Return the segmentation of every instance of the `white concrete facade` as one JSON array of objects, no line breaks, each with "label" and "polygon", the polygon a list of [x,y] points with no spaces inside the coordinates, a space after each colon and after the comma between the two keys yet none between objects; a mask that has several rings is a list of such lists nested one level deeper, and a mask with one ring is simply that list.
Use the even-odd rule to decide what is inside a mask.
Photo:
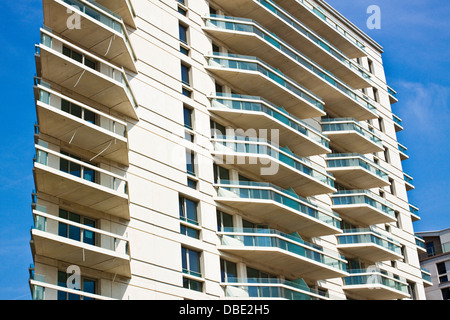
[{"label": "white concrete facade", "polygon": [[[44,38],[36,55],[39,82],[35,87],[39,130],[36,136],[35,191],[33,209],[36,222],[31,244],[34,260],[30,282],[34,299],[58,299],[74,294],[93,299],[228,299],[233,298],[342,299],[426,299],[413,222],[421,218],[411,211],[396,133],[399,129],[390,105],[397,100],[388,89],[382,59],[382,48],[322,1],[266,0],[144,0],[96,1],[106,8],[97,7],[86,1],[44,0]],[[266,140],[252,140],[237,152],[234,137],[211,135],[212,128],[242,129],[243,135],[255,132]],[[322,130],[327,118],[354,118],[342,123],[361,123],[352,127],[335,127],[335,141]],[[65,286],[68,266],[80,266],[81,293]],[[255,67],[255,59],[268,52],[280,57],[271,70],[265,60]],[[66,24],[72,13],[81,17],[81,29],[71,30]],[[83,9],[59,17],[55,14],[73,4]],[[334,21],[345,33],[338,42],[329,21]],[[92,43],[106,43],[107,54],[102,56]],[[260,169],[275,165],[278,171],[265,176]],[[94,39],[96,30],[109,29],[104,38]],[[265,29],[277,35],[271,40],[260,36]],[[280,130],[280,147],[271,131],[274,127]],[[257,38],[257,51],[244,44]],[[312,18],[319,9],[329,20]],[[193,153],[194,165],[187,163],[186,151]],[[335,74],[331,82],[321,76],[321,72]],[[188,66],[188,78],[182,78],[182,65]],[[288,24],[277,12],[285,12],[292,23]],[[191,122],[187,125],[184,108],[190,110]],[[196,204],[196,218],[191,217],[192,201]],[[298,49],[311,40],[307,53]],[[68,53],[60,45],[66,43],[74,52]],[[329,42],[329,51],[316,42]],[[374,153],[356,154],[355,148]],[[269,130],[269,136],[262,137],[261,129]],[[254,22],[227,17],[244,18]]]}]

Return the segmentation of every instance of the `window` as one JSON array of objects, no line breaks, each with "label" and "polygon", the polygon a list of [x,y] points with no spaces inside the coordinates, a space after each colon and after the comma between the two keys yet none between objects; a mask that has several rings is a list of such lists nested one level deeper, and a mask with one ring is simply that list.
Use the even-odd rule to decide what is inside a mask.
[{"label": "window", "polygon": [[213,165],[214,175],[214,183],[219,183],[223,182],[225,183],[229,181],[230,181],[230,175],[229,170],[223,167],[222,167],[215,164]]},{"label": "window", "polygon": [[187,236],[192,238],[199,239],[200,237],[200,230],[199,230],[190,226],[198,226],[198,218],[197,211],[198,203],[189,199],[183,197],[179,197],[179,215],[182,222],[180,225],[180,233]]},{"label": "window", "polygon": [[376,102],[379,102],[379,98],[378,89],[374,87],[371,89],[373,89],[373,93],[374,99]]},{"label": "window", "polygon": [[197,209],[198,203],[192,200],[186,198],[180,195],[179,200],[179,209],[180,219],[183,221],[196,225],[198,225],[198,220]]},{"label": "window", "polygon": [[[71,225],[60,222],[58,224],[58,235],[64,237],[91,245],[95,245],[95,233],[91,231],[87,230],[82,230],[81,228]],[[84,217],[72,212],[66,210],[60,209],[59,212],[59,217],[66,220],[85,225],[90,227],[95,228],[95,221],[91,219]]]},{"label": "window", "polygon": [[385,162],[390,163],[389,149],[387,148],[385,148],[384,152],[384,156]]},{"label": "window", "polygon": [[435,251],[434,242],[427,242],[426,244],[426,248],[428,257],[433,256],[435,255]]},{"label": "window", "polygon": [[402,228],[401,219],[400,212],[398,211],[394,211],[395,216],[396,220],[396,226],[401,229]]},{"label": "window", "polygon": [[436,265],[438,273],[438,275],[445,274],[447,273],[446,266],[445,267],[445,262],[440,262],[442,263],[437,263]]},{"label": "window", "polygon": [[183,86],[182,90],[182,94],[189,98],[193,97],[192,96],[191,81],[190,79],[191,67],[186,65],[182,63],[181,66],[181,79]]},{"label": "window", "polygon": [[[60,158],[60,170],[62,171],[81,178],[81,177],[85,180],[92,182],[96,182],[96,172],[92,169],[84,167],[77,163],[70,161],[66,159]],[[62,151],[61,150],[61,154],[68,156],[76,160],[80,160],[80,158]]]},{"label": "window", "polygon": [[193,109],[190,108],[184,105],[183,110],[183,118],[185,130],[185,139],[191,142],[194,142],[194,134],[193,129],[194,131],[193,124]]},{"label": "window", "polygon": [[61,110],[79,118],[83,119],[88,122],[95,124],[97,123],[96,119],[96,115],[93,111],[87,110],[77,105],[63,99],[61,99]]},{"label": "window", "polygon": [[182,83],[188,86],[190,86],[190,66],[184,65],[186,64],[181,64],[181,77]]},{"label": "window", "polygon": [[220,258],[221,276],[221,281],[224,282],[236,282],[238,278],[237,271],[237,265],[238,264],[221,259]]},{"label": "window", "polygon": [[194,176],[196,175],[195,170],[195,156],[194,152],[190,150],[186,150],[186,170],[188,174]]},{"label": "window", "polygon": [[220,232],[221,231],[225,231],[225,228],[233,228],[233,216],[224,212],[217,210],[217,222],[218,226],[217,230]]},{"label": "window", "polygon": [[211,137],[214,138],[220,138],[220,136],[226,135],[226,127],[214,121],[211,121],[211,125],[210,123],[211,129]]},{"label": "window", "polygon": [[[182,247],[182,272],[185,274],[197,277],[201,277],[200,257],[201,253],[188,248]],[[193,279],[189,277],[183,277],[183,287],[187,289],[198,291],[203,291],[203,282]]]},{"label": "window", "polygon": [[374,65],[372,60],[368,59],[368,64],[369,72],[373,74],[374,74]]},{"label": "window", "polygon": [[382,118],[378,118],[379,131],[380,130],[382,132],[384,132],[384,123]]},{"label": "window", "polygon": [[389,189],[390,187],[390,192],[392,195],[396,195],[395,183],[393,179],[391,178],[389,178],[389,182],[390,184]]},{"label": "window", "polygon": [[408,284],[408,289],[410,296],[411,299],[413,300],[417,300],[416,288],[416,284],[412,282],[408,281],[407,280]]},{"label": "window", "polygon": [[187,14],[187,5],[185,0],[177,0],[179,4],[178,7],[178,12],[184,16],[188,15]]},{"label": "window", "polygon": [[189,55],[190,47],[189,49],[188,36],[188,27],[180,23],[179,26],[179,39],[181,43],[180,46],[180,52],[186,55]]},{"label": "window", "polygon": [[[95,294],[97,285],[95,280],[81,277],[81,291],[87,293]],[[57,300],[95,300],[92,298],[84,297],[79,295],[62,291],[58,291],[57,296]],[[58,286],[62,287],[67,288],[67,281],[69,276],[66,272],[58,271]]]},{"label": "window", "polygon": [[62,53],[66,56],[80,63],[82,63],[88,67],[93,69],[96,70],[96,62],[87,58],[83,55],[65,46],[63,46],[63,50]]}]

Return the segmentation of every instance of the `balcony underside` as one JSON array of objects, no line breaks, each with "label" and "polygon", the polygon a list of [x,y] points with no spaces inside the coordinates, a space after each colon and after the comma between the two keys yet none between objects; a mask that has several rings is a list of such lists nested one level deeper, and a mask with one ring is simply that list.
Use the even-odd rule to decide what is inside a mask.
[{"label": "balcony underside", "polygon": [[275,104],[281,106],[293,115],[301,119],[305,119],[324,116],[325,112],[305,101],[294,93],[271,80],[262,74],[256,71],[232,69],[228,68],[207,66],[206,69],[216,76],[231,84],[235,88],[244,94],[262,97]]},{"label": "balcony underside", "polygon": [[43,193],[87,207],[121,218],[129,220],[130,216],[128,202],[128,196],[115,191],[106,187],[92,183],[58,170],[46,166],[39,163],[35,162],[34,169],[34,178],[36,190]]},{"label": "balcony underside", "polygon": [[337,248],[348,258],[358,257],[365,260],[375,262],[401,259],[402,257],[401,255],[373,243],[359,243],[357,244],[338,244]]},{"label": "balcony underside", "polygon": [[36,56],[37,60],[37,75],[45,80],[51,81],[67,89],[77,93],[101,104],[111,109],[134,119],[138,119],[136,111],[124,87],[114,81],[106,76],[100,75],[93,70],[43,45],[40,45],[40,55]]},{"label": "balcony underside", "polygon": [[122,17],[123,20],[125,24],[130,26],[135,29],[136,29],[136,25],[134,19],[134,15],[132,6],[129,0],[95,0],[97,1],[95,2],[104,7]]},{"label": "balcony underside", "polygon": [[270,135],[270,130],[267,128],[279,130],[279,137],[280,145],[288,146],[291,151],[296,154],[303,157],[328,153],[332,151],[325,146],[314,141],[292,128],[277,121],[273,118],[262,112],[255,112],[243,110],[233,110],[226,108],[211,108],[209,111],[232,123],[238,128],[245,130],[251,129],[260,130],[268,130],[268,135]]},{"label": "balcony underside", "polygon": [[34,254],[62,261],[76,265],[95,269],[127,277],[131,277],[130,258],[128,255],[115,253],[115,252],[90,245],[87,245],[77,241],[54,235],[35,229],[31,230],[32,243]]},{"label": "balcony underside", "polygon": [[72,7],[62,1],[48,0],[43,0],[44,4],[44,25],[52,29],[52,31],[82,46],[86,49],[97,54],[102,57],[111,62],[124,67],[136,73],[137,71],[132,53],[129,51],[123,35],[119,35],[108,27],[104,25],[100,22],[92,18],[87,18],[84,14],[80,16],[80,28],[68,28],[67,20],[77,11],[66,11]]},{"label": "balcony underside", "polygon": [[65,112],[49,106],[39,101],[36,106],[37,110],[37,115],[39,126],[39,132],[56,138],[63,141],[91,152],[96,155],[101,153],[102,157],[112,160],[121,164],[128,165],[128,146],[126,138],[118,136],[82,120]]},{"label": "balcony underside", "polygon": [[397,220],[392,216],[387,214],[367,204],[351,204],[347,205],[333,205],[332,210],[336,211],[342,217],[347,217],[353,220],[357,221],[366,226],[374,225],[377,224],[394,222]]},{"label": "balcony underside", "polygon": [[330,140],[330,145],[334,148],[332,149],[340,150],[344,153],[346,152],[364,154],[379,152],[384,150],[380,145],[363,136],[357,132],[349,130],[350,131],[324,131],[324,133]]},{"label": "balcony underside", "polygon": [[335,177],[337,182],[353,189],[369,189],[379,187],[389,186],[390,185],[389,181],[377,176],[376,174],[371,173],[364,169],[360,167],[352,167],[338,168],[328,167],[327,171]]},{"label": "balcony underside", "polygon": [[245,215],[257,221],[278,226],[289,233],[297,232],[307,237],[315,237],[334,234],[342,233],[341,230],[328,224],[308,216],[290,208],[270,200],[251,199],[227,197],[216,197],[215,200],[217,202],[245,213]]},{"label": "balcony underside", "polygon": [[302,22],[319,35],[331,43],[351,59],[361,57],[367,56],[367,53],[362,49],[344,36],[336,29],[328,24],[320,17],[301,5],[297,0],[276,0],[275,2],[297,19]]},{"label": "balcony underside", "polygon": [[268,156],[251,155],[240,153],[223,153],[216,151],[212,151],[216,161],[226,167],[233,167],[241,170],[261,177],[262,181],[268,182],[286,189],[291,188],[298,194],[305,197],[315,195],[333,193],[336,189],[291,167]]},{"label": "balcony underside", "polygon": [[281,270],[283,274],[287,274],[294,278],[305,278],[313,280],[317,280],[341,277],[346,275],[346,272],[325,265],[280,249],[268,247],[244,247],[223,245],[218,248],[221,251],[241,257],[247,261],[252,262],[258,265],[263,265],[277,270]]},{"label": "balcony underside", "polygon": [[375,284],[362,284],[360,285],[344,285],[343,289],[345,293],[351,295],[351,297],[355,299],[366,300],[389,300],[409,298],[409,294],[383,285]]}]

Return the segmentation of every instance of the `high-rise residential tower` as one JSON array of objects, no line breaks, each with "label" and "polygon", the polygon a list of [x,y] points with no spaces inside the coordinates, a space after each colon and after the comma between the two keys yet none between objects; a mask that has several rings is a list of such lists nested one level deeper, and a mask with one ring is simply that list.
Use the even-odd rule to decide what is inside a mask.
[{"label": "high-rise residential tower", "polygon": [[30,235],[34,263],[30,268],[30,283],[33,299],[198,299],[269,298],[330,300],[335,299],[425,299],[423,274],[418,257],[421,242],[414,234],[413,222],[420,219],[414,206],[409,203],[407,191],[413,189],[410,176],[402,171],[402,161],[408,158],[405,147],[398,142],[396,133],[402,129],[401,120],[393,114],[391,105],[397,102],[396,92],[387,85],[382,59],[383,48],[322,0],[43,0],[43,24],[40,43],[36,45],[36,76],[34,89],[37,115],[34,171],[35,187],[32,209],[35,223]]}]

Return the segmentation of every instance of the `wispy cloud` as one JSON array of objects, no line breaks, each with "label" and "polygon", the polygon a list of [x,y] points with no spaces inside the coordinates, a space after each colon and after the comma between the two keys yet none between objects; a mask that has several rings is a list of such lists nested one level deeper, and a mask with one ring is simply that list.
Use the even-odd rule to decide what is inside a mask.
[{"label": "wispy cloud", "polygon": [[408,119],[409,123],[414,124],[414,131],[430,137],[445,136],[445,132],[448,132],[449,128],[448,124],[450,120],[450,107],[449,103],[450,93],[450,87],[445,86],[433,83],[429,84],[424,83],[400,81],[396,83],[396,87],[402,96],[401,101],[404,109],[400,109],[399,116],[404,119]]}]

